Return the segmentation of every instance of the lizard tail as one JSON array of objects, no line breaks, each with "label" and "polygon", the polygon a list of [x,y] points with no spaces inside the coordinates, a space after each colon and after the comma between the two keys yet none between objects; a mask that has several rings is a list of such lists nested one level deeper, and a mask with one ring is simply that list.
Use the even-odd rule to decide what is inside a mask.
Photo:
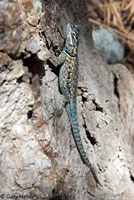
[{"label": "lizard tail", "polygon": [[98,184],[99,183],[101,185],[98,179],[93,167],[90,162],[87,156],[85,151],[81,140],[79,128],[77,116],[77,110],[76,105],[77,107],[76,103],[71,103],[71,102],[67,104],[67,110],[69,117],[70,122],[72,127],[73,136],[78,150],[82,160],[90,169],[94,177],[94,178]]}]

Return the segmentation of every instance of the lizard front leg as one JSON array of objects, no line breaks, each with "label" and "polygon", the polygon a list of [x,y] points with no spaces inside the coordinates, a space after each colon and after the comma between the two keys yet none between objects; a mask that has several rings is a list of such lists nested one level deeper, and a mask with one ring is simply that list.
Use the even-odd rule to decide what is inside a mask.
[{"label": "lizard front leg", "polygon": [[[59,66],[63,65],[66,60],[66,56],[67,56],[65,52],[63,50],[58,57],[53,54],[55,53],[50,53],[49,61],[56,67]],[[59,109],[58,110],[56,115],[59,117],[61,117],[61,116],[63,112],[63,108],[65,108],[67,103],[68,103],[68,102],[64,96],[63,94],[63,98],[65,99],[63,99],[61,104],[61,108]]]},{"label": "lizard front leg", "polygon": [[66,59],[66,55],[65,52],[61,52],[59,56],[58,57],[53,54],[55,53],[50,53],[49,61],[56,67],[60,65],[63,65]]}]

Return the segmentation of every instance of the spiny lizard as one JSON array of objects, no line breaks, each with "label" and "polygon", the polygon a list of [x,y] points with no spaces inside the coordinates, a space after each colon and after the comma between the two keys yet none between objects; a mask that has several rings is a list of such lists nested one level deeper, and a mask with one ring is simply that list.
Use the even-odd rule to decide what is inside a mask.
[{"label": "spiny lizard", "polygon": [[94,170],[87,156],[82,143],[80,135],[78,122],[77,115],[77,97],[78,77],[78,58],[77,60],[78,52],[79,32],[79,30],[78,25],[70,25],[68,22],[67,27],[67,33],[65,46],[63,50],[59,56],[51,55],[49,59],[51,63],[55,66],[61,65],[59,76],[59,83],[60,89],[64,97],[65,97],[65,101],[63,102],[63,106],[66,107],[70,122],[72,127],[73,135],[77,148],[80,154],[82,160],[90,169],[97,183],[101,184],[100,183]]}]

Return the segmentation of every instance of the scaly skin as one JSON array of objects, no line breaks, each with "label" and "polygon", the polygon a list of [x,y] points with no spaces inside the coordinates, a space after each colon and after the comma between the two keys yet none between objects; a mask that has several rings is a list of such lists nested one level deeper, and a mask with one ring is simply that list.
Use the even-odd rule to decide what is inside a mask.
[{"label": "scaly skin", "polygon": [[73,136],[78,150],[80,154],[82,160],[90,169],[97,183],[101,184],[100,183],[94,170],[88,158],[87,157],[81,140],[79,128],[77,116],[77,97],[78,77],[78,65],[77,58],[78,52],[77,54],[78,46],[79,32],[78,27],[77,25],[73,25],[67,24],[67,34],[66,43],[64,48],[58,58],[54,55],[51,56],[49,60],[55,66],[62,65],[60,69],[59,79],[59,83],[61,91],[65,98],[63,105],[66,106],[67,111],[72,128],[73,132]]}]

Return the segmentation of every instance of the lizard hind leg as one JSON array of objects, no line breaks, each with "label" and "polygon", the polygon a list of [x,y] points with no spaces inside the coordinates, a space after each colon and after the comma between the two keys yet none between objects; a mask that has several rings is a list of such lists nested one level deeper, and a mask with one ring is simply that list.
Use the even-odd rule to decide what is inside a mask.
[{"label": "lizard hind leg", "polygon": [[57,110],[57,116],[60,118],[62,116],[63,112],[63,110],[66,106],[68,102],[68,101],[65,97],[62,101],[61,106],[61,108]]}]

